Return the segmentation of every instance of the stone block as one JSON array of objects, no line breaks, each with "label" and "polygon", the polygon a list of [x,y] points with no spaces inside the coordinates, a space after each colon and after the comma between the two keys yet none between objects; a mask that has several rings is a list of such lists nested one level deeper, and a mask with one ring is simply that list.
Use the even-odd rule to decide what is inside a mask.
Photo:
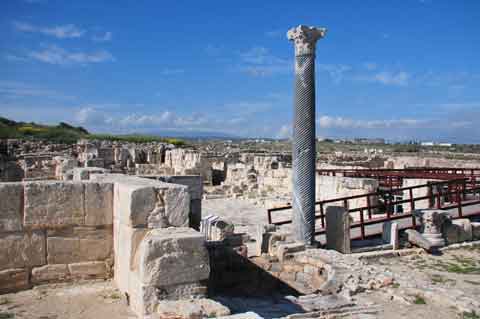
[{"label": "stone block", "polygon": [[33,230],[35,231],[20,233],[16,233],[0,234],[0,270],[14,268],[19,268],[36,266],[40,266],[46,263],[45,254],[46,256],[45,247],[45,236],[42,230]]},{"label": "stone block", "polygon": [[89,226],[108,225],[113,225],[113,183],[91,183],[85,183],[85,225]]},{"label": "stone block", "polygon": [[188,187],[188,191],[190,195],[191,200],[201,200],[203,195],[203,181],[201,176],[197,175],[178,175],[176,176],[164,176],[160,177],[160,180],[169,183],[183,185]]},{"label": "stone block", "polygon": [[[186,186],[177,185],[173,186],[159,182],[155,182],[146,180],[145,184],[154,186],[139,185],[138,183],[131,183],[123,182],[116,184],[115,195],[119,202],[115,207],[114,217],[119,219],[121,223],[133,227],[147,227],[149,223],[154,223],[154,229],[158,227],[157,223],[161,215],[165,227],[169,226],[178,227],[188,226],[189,221],[190,201]],[[167,185],[165,188],[160,184]]]},{"label": "stone block", "polygon": [[49,230],[47,234],[47,262],[53,264],[64,264],[75,263],[85,261],[95,261],[104,260],[111,257],[113,253],[113,237],[111,228],[103,229],[98,229],[90,227],[75,227],[71,228],[58,230]]},{"label": "stone block", "polygon": [[19,269],[11,269],[0,271],[0,294],[14,292],[19,290],[26,289],[30,287],[29,280],[29,275],[26,269],[21,268]]},{"label": "stone block", "polygon": [[288,244],[279,244],[278,248],[277,249],[277,256],[280,262],[283,262],[290,255],[297,252],[304,251],[306,248],[305,244],[301,243],[290,243]]},{"label": "stone block", "polygon": [[83,225],[85,220],[85,215],[83,207],[84,203],[84,186],[82,183],[68,182],[30,182],[25,184],[25,194],[24,225],[36,228],[42,228],[69,225]]},{"label": "stone block", "polygon": [[327,243],[326,245],[328,249],[333,249],[342,253],[351,253],[350,230],[350,215],[344,207],[338,206],[329,206],[326,210],[326,239]]},{"label": "stone block", "polygon": [[480,222],[471,222],[472,230],[472,236],[474,240],[479,240],[480,238]]},{"label": "stone block", "polygon": [[160,301],[156,307],[156,313],[162,318],[166,317],[177,316],[180,318],[190,319],[203,318],[213,318],[230,315],[230,311],[228,308],[213,300],[201,298],[202,299],[196,299],[172,301]]},{"label": "stone block", "polygon": [[68,268],[66,264],[49,264],[41,267],[37,267],[32,269],[32,275],[31,279],[34,284],[44,283],[51,282],[59,282],[67,280],[70,278]]},{"label": "stone block", "polygon": [[462,242],[469,241],[473,240],[473,231],[471,223],[469,219],[457,219],[450,222],[447,221],[444,225],[444,229],[443,232],[447,242],[449,244],[457,243]]},{"label": "stone block", "polygon": [[0,232],[13,232],[22,230],[23,215],[23,185],[20,183],[0,183]]},{"label": "stone block", "polygon": [[389,221],[383,223],[382,240],[384,243],[388,243],[392,245],[392,249],[397,250],[395,249],[399,249],[399,242],[398,225],[397,223]]},{"label": "stone block", "polygon": [[80,278],[84,279],[95,278],[107,278],[108,276],[106,264],[105,262],[97,261],[91,262],[86,262],[70,264],[69,263],[68,268],[70,273],[73,278]]},{"label": "stone block", "polygon": [[109,171],[103,168],[97,167],[77,167],[73,168],[73,179],[74,181],[78,181],[89,180],[91,174],[105,174],[109,172]]},{"label": "stone block", "polygon": [[140,280],[143,284],[154,285],[158,287],[198,282],[209,278],[210,269],[208,252],[206,248],[203,235],[192,229],[184,227],[180,228],[153,229],[145,237],[139,247],[139,272]]},{"label": "stone block", "polygon": [[414,245],[424,249],[428,251],[431,251],[434,247],[434,246],[430,241],[425,238],[417,231],[413,229],[408,229],[404,232],[408,235],[407,236],[408,241]]}]

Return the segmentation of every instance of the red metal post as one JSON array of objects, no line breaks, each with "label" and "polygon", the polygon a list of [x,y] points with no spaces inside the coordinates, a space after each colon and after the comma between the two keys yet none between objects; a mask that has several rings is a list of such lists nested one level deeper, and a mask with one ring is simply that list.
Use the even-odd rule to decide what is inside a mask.
[{"label": "red metal post", "polygon": [[370,196],[371,195],[367,194],[367,202],[368,214],[368,218],[370,219],[372,218],[372,214],[371,203]]},{"label": "red metal post", "polygon": [[361,239],[364,240],[365,238],[365,232],[364,217],[363,215],[364,213],[362,208],[360,211],[360,223],[361,235]]}]

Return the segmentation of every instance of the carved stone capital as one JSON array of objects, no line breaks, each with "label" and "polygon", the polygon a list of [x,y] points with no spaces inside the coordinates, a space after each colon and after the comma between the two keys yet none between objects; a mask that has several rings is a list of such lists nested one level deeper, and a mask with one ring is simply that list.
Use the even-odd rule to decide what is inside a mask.
[{"label": "carved stone capital", "polygon": [[287,32],[287,36],[288,40],[293,41],[295,46],[295,56],[310,55],[314,55],[315,53],[316,43],[319,39],[324,37],[326,33],[327,29],[323,28],[311,27],[303,25],[300,25],[291,29]]}]

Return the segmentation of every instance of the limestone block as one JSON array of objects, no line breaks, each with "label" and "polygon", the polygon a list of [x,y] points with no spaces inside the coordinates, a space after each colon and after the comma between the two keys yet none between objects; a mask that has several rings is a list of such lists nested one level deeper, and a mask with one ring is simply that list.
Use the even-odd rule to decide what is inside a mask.
[{"label": "limestone block", "polygon": [[25,184],[25,196],[24,225],[38,228],[41,227],[52,227],[64,225],[84,225],[85,216],[83,207],[84,201],[84,187],[82,183],[68,182],[30,182]]},{"label": "limestone block", "polygon": [[109,171],[103,168],[97,167],[79,167],[77,168],[73,168],[73,180],[76,181],[89,180],[91,174],[105,174],[109,172]]},{"label": "limestone block", "polygon": [[277,255],[280,262],[281,262],[285,261],[288,257],[290,255],[297,252],[304,251],[306,248],[305,244],[301,243],[291,243],[287,244],[280,244],[277,249]]},{"label": "limestone block", "polygon": [[95,261],[93,262],[86,262],[70,264],[68,266],[69,271],[72,277],[85,279],[92,278],[108,278],[106,263],[99,261]]},{"label": "limestone block", "polygon": [[113,183],[91,183],[85,183],[85,225],[89,226],[108,225],[113,225]]},{"label": "limestone block", "polygon": [[408,229],[404,232],[408,235],[407,236],[409,242],[428,251],[430,251],[434,248],[434,244],[433,244],[428,240],[422,236],[419,232],[413,229]]},{"label": "limestone block", "polygon": [[26,289],[30,287],[29,280],[29,275],[26,269],[21,268],[19,269],[11,269],[0,271],[0,294],[18,291],[19,290]]},{"label": "limestone block", "polygon": [[0,232],[7,232],[22,231],[22,223],[23,215],[22,217],[23,205],[23,185],[20,183],[0,183]]},{"label": "limestone block", "polygon": [[230,310],[226,307],[215,301],[210,299],[200,298],[202,299],[196,299],[172,301],[160,301],[156,307],[156,312],[160,317],[175,316],[186,319],[207,318],[230,315]]},{"label": "limestone block", "polygon": [[19,268],[35,266],[39,266],[46,263],[45,256],[46,255],[45,248],[45,236],[43,232],[44,231],[36,230],[35,231],[22,233],[16,233],[0,234],[0,270],[12,268]]},{"label": "limestone block", "polygon": [[31,279],[34,284],[50,282],[57,282],[64,281],[69,279],[69,274],[68,269],[66,264],[49,264],[41,267],[37,267],[32,269],[32,275]]},{"label": "limestone block", "polygon": [[450,222],[446,222],[444,226],[444,235],[448,244],[450,244],[473,240],[473,229],[471,223],[469,219],[457,219]]},{"label": "limestone block", "polygon": [[139,255],[139,271],[140,281],[144,284],[154,285],[158,287],[176,285],[186,283],[192,283],[208,279],[210,271],[209,258],[203,235],[190,228],[180,227],[182,228],[153,229],[147,234],[140,245],[138,253]]},{"label": "limestone block", "polygon": [[176,186],[165,189],[165,209],[169,224],[174,227],[188,227],[189,223],[190,199],[186,186]]},{"label": "limestone block", "polygon": [[85,261],[93,261],[104,260],[112,256],[113,250],[113,242],[112,229],[99,229],[88,227],[75,227],[61,230],[49,230],[47,234],[47,261],[51,264],[62,264],[75,263]]},{"label": "limestone block", "polygon": [[184,175],[180,176],[164,176],[160,177],[160,180],[169,183],[183,185],[188,187],[188,191],[192,200],[202,199],[203,193],[203,181],[201,176],[197,175]]},{"label": "limestone block", "polygon": [[480,239],[480,222],[471,222],[472,230],[472,236],[474,240],[476,240]]},{"label": "limestone block", "polygon": [[342,253],[351,253],[350,230],[350,216],[344,207],[338,206],[329,206],[326,210],[326,234],[327,248],[336,250]]},{"label": "limestone block", "polygon": [[149,230],[145,228],[132,228],[119,223],[115,227],[114,245],[115,249],[114,253],[115,263],[114,279],[117,286],[123,292],[129,292],[129,278],[138,267],[138,262],[135,263],[135,258],[139,246],[146,234]]}]

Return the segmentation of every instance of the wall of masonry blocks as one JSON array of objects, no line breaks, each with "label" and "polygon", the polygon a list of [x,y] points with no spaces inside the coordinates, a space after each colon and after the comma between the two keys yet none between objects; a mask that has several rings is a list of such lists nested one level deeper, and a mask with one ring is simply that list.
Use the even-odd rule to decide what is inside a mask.
[{"label": "wall of masonry blocks", "polygon": [[21,182],[17,183],[0,183],[0,293],[28,288],[36,284],[63,281],[73,279],[109,277],[112,271],[113,257],[113,184],[93,182]]}]

